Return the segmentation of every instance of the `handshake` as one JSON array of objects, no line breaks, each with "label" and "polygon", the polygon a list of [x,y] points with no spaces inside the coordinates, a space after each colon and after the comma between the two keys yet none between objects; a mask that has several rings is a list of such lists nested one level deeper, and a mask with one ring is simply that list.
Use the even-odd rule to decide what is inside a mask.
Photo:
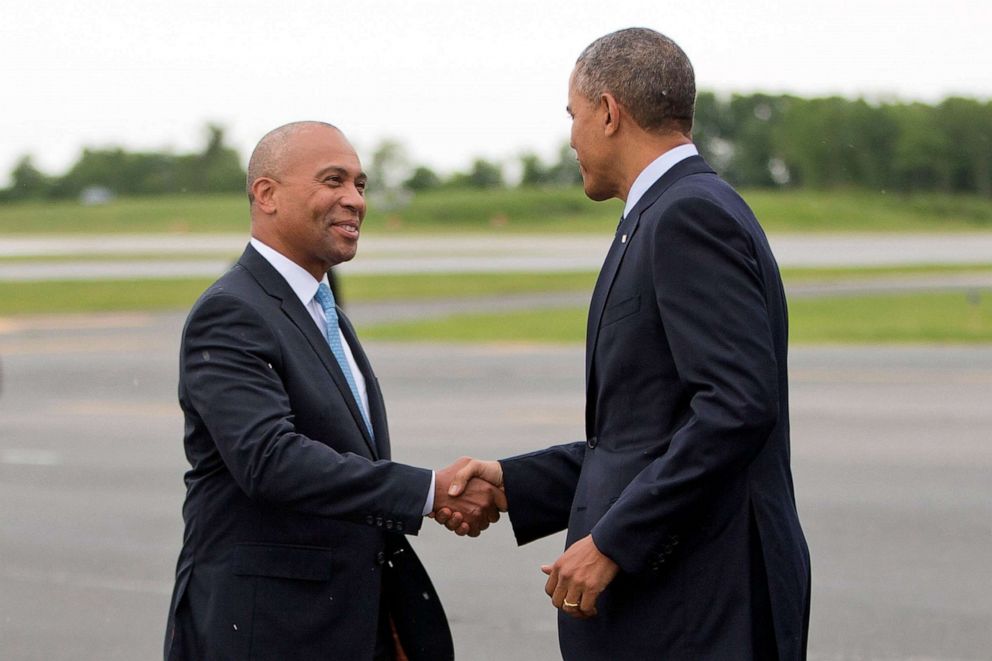
[{"label": "handshake", "polygon": [[491,524],[499,520],[501,512],[507,512],[507,502],[503,487],[502,469],[498,461],[483,461],[466,457],[462,457],[449,466],[436,472],[434,508],[429,516],[460,536],[476,537]]}]

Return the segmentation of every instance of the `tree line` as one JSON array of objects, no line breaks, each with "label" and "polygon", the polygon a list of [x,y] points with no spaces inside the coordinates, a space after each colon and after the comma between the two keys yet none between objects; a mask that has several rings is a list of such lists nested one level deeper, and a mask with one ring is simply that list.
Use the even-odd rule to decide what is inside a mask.
[{"label": "tree line", "polygon": [[[693,138],[705,158],[734,185],[753,187],[805,187],[819,189],[853,187],[902,192],[929,191],[974,193],[992,198],[992,102],[954,96],[936,104],[889,102],[877,104],[839,97],[803,98],[790,95],[747,94],[725,97],[702,91],[697,98]],[[213,124],[206,126],[206,144],[200,153],[131,152],[122,148],[84,149],[76,163],[60,176],[50,176],[36,169],[30,156],[21,158],[11,173],[12,186],[0,190],[0,201],[78,198],[84,191],[98,189],[117,195],[243,191],[245,173],[237,151],[225,144],[224,128]],[[400,204],[404,196],[424,190],[451,188],[499,188],[508,186],[507,164],[477,157],[467,170],[443,174],[424,165],[412,163],[399,141],[383,140],[366,161],[373,190]],[[520,155],[514,164],[516,186],[571,186],[581,182],[573,151],[564,143],[553,161],[546,161],[533,152]]]},{"label": "tree line", "polygon": [[763,187],[786,186],[825,189],[845,186],[905,192],[918,191],[964,192],[992,196],[992,102],[954,96],[934,105],[896,102],[871,104],[862,99],[852,100],[840,97],[806,99],[788,95],[736,95],[727,99],[706,92],[697,97],[694,138],[712,165],[737,185]]}]

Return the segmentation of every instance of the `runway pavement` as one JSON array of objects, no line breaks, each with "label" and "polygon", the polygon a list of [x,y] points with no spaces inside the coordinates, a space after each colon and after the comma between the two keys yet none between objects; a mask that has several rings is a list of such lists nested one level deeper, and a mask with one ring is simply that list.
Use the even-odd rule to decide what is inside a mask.
[{"label": "runway pavement", "polygon": [[[0,660],[109,661],[159,658],[173,569],[180,542],[183,487],[182,422],[175,400],[177,344],[182,314],[131,314],[0,319],[3,384],[0,408]],[[992,645],[992,523],[992,406],[992,347],[842,347],[793,349],[791,359],[794,469],[801,515],[813,554],[814,588],[810,659],[987,659]],[[370,343],[367,347],[387,397],[396,460],[440,467],[464,452],[493,458],[582,437],[582,349],[578,346],[449,346]],[[414,543],[433,575],[452,623],[460,659],[469,661],[557,659],[555,615],[542,591],[541,563],[554,559],[564,543],[561,534],[517,550],[504,522],[478,540],[457,539],[429,521]]]},{"label": "runway pavement", "polygon": [[[221,274],[241,252],[248,235],[160,235],[57,237],[0,237],[0,258],[46,257],[46,261],[0,261],[0,281],[20,281],[139,278],[210,277]],[[503,235],[495,234],[395,237],[373,234],[361,238],[360,258],[339,267],[343,274],[467,273],[595,271],[600,267],[611,239],[608,227],[601,235]],[[885,266],[908,264],[992,264],[992,233],[967,234],[814,234],[770,236],[770,241],[781,267],[816,266],[820,267]],[[102,261],[93,256],[114,257]]]}]

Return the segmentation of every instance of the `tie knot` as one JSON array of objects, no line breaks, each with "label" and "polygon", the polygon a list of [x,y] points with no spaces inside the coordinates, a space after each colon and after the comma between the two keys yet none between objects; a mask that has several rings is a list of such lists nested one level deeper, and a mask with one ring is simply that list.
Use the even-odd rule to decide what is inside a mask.
[{"label": "tie knot", "polygon": [[335,301],[333,293],[326,283],[320,283],[315,296],[318,302],[324,310],[327,315],[329,311],[333,311],[335,307]]}]

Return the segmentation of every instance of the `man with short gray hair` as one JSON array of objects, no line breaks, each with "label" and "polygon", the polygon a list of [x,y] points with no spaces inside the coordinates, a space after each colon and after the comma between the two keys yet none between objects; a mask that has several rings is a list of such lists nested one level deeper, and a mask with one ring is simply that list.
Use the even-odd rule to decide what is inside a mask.
[{"label": "man with short gray hair", "polygon": [[[633,659],[795,661],[806,657],[810,594],[809,554],[797,513],[790,464],[786,302],[779,271],[761,226],[740,196],[705,163],[690,140],[696,83],[688,57],[671,39],[649,29],[634,28],[608,34],[584,49],[570,78],[568,112],[572,118],[571,145],[576,151],[586,193],[592,200],[622,199],[626,206],[592,295],[586,337],[586,440],[491,463],[473,459],[453,480],[455,494],[470,477],[479,476],[504,487],[516,540],[523,544],[567,528],[566,551],[553,563],[542,568],[548,576],[545,588],[558,614],[560,648],[566,661]],[[461,524],[460,515],[440,512],[437,519],[452,528]]]}]

